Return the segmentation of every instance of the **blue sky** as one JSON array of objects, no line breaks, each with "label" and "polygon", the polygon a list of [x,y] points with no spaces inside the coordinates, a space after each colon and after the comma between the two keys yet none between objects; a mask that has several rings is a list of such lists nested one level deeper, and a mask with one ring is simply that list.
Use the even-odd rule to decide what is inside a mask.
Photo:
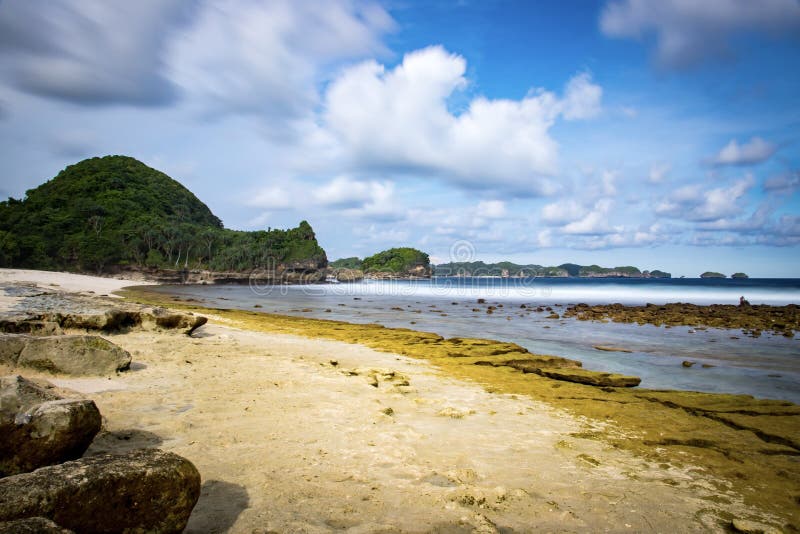
[{"label": "blue sky", "polygon": [[0,196],[19,197],[69,164],[94,155],[128,154],[186,184],[232,229],[290,227],[307,218],[330,258],[367,255],[392,246],[415,246],[430,253],[435,262],[466,258],[554,264],[570,262],[657,268],[692,277],[705,270],[744,271],[753,276],[800,276],[800,0],[430,1],[149,0],[122,2],[0,0]]}]

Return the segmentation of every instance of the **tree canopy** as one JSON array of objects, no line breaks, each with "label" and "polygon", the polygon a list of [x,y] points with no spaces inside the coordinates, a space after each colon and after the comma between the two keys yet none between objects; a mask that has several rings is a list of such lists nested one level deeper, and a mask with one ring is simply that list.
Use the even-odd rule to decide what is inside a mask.
[{"label": "tree canopy", "polygon": [[221,222],[204,203],[178,182],[163,173],[127,156],[108,156],[88,159],[67,167],[51,180],[27,192],[23,200],[11,199],[0,203],[0,266],[101,272],[125,266],[180,269],[203,268],[215,271],[242,271],[288,263],[311,262],[322,268],[327,264],[325,252],[318,244],[311,226],[305,220],[295,229],[246,232],[224,229]]},{"label": "tree canopy", "polygon": [[394,248],[380,252],[372,256],[365,258],[362,262],[362,269],[366,272],[381,272],[404,273],[416,267],[422,266],[426,269],[430,267],[429,255],[414,248],[404,247],[402,248]]}]

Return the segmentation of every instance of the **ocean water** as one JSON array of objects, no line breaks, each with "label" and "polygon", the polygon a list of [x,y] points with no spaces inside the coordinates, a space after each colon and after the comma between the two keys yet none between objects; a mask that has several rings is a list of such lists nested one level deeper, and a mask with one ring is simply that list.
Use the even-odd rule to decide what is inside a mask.
[{"label": "ocean water", "polygon": [[[574,319],[546,319],[550,312],[536,313],[530,307],[549,306],[559,314],[569,305],[581,302],[603,304],[618,302],[628,304],[679,302],[737,304],[742,295],[752,304],[781,304],[800,303],[800,279],[654,279],[565,279],[437,278],[423,281],[366,281],[358,283],[320,284],[301,286],[158,286],[154,290],[201,301],[203,305],[363,323],[376,323],[438,333],[446,337],[479,337],[516,342],[535,353],[552,354],[581,360],[586,368],[641,376],[641,387],[748,394],[756,397],[787,400],[800,404],[800,339],[764,333],[760,338],[750,338],[737,329],[708,329],[578,321]],[[592,348],[596,345],[613,345],[630,349],[632,353],[606,352]],[[480,297],[498,308],[490,315],[485,313],[485,306],[476,304]],[[689,369],[681,365],[686,359],[697,363]]]}]

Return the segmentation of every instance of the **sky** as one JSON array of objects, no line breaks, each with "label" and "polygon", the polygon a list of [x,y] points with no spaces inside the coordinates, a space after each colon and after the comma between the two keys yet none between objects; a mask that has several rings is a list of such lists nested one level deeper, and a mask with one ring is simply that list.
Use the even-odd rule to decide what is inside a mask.
[{"label": "sky", "polygon": [[577,0],[497,1],[202,0],[0,0],[0,197],[20,197],[67,166],[88,157],[116,154],[130,155],[182,182],[231,229],[291,228],[308,219],[330,259],[367,255],[395,246],[413,246],[429,253],[433,262],[479,260],[556,265],[567,262],[660,269],[692,278],[707,270],[763,277],[800,277],[800,0]]}]

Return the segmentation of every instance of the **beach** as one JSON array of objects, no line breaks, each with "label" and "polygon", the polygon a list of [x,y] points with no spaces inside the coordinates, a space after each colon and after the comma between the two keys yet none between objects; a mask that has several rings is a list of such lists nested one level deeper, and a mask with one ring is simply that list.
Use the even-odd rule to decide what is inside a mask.
[{"label": "beach", "polygon": [[[549,398],[514,391],[514,382],[529,376],[509,369],[507,385],[493,384],[480,366],[454,366],[371,345],[343,327],[342,340],[322,331],[321,323],[253,327],[254,314],[244,320],[232,312],[203,310],[210,321],[191,337],[177,331],[137,330],[103,336],[132,354],[131,370],[103,378],[77,378],[16,370],[27,376],[39,377],[93,399],[103,415],[103,429],[86,454],[156,447],[185,456],[200,470],[203,483],[201,497],[189,520],[187,532],[591,532],[725,531],[734,517],[780,527],[800,525],[796,506],[768,506],[731,481],[737,477],[725,467],[714,468],[732,453],[688,442],[667,455],[668,437],[648,450],[618,445],[641,438],[622,410],[630,395],[563,383]],[[1,270],[0,282],[5,288],[28,281],[44,291],[107,303],[110,293],[131,285],[131,281],[56,273]],[[766,464],[741,464],[740,473],[745,480],[761,475],[752,485],[773,484],[763,476],[774,461],[773,478],[789,478],[788,487],[772,486],[774,491],[795,491],[796,455],[790,446],[762,442]],[[577,406],[612,405],[615,394],[621,403],[618,421],[613,410],[582,416]],[[0,303],[3,314],[19,313],[26,303],[22,297],[5,297]],[[720,458],[704,465],[684,450],[699,447]],[[749,448],[753,431],[719,424]],[[685,410],[671,410],[675,418],[662,424],[684,425]],[[708,435],[709,442],[729,437]]]}]

